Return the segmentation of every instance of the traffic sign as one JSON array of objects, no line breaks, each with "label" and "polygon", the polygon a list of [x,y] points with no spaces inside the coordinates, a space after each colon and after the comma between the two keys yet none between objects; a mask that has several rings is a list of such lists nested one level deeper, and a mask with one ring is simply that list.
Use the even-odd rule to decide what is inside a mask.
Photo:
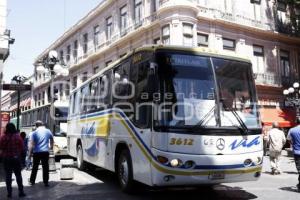
[{"label": "traffic sign", "polygon": [[27,84],[3,84],[2,87],[3,90],[31,90],[31,85]]}]

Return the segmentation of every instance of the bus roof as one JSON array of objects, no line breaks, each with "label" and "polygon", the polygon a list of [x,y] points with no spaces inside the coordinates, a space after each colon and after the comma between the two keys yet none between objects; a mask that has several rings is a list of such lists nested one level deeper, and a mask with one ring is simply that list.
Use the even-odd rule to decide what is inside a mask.
[{"label": "bus roof", "polygon": [[136,53],[143,51],[150,51],[155,52],[161,50],[179,51],[195,53],[201,55],[213,57],[215,57],[227,59],[251,63],[251,61],[248,57],[240,55],[238,55],[234,52],[226,51],[219,51],[215,50],[205,47],[187,47],[172,45],[145,45],[147,46],[140,47],[126,54],[126,55],[119,59],[113,62],[106,67],[102,69],[97,73],[78,86],[74,89],[73,89],[71,93],[73,93],[79,89],[84,85],[97,77],[107,71],[111,69],[116,65],[120,63],[124,60],[126,59],[133,54]]}]

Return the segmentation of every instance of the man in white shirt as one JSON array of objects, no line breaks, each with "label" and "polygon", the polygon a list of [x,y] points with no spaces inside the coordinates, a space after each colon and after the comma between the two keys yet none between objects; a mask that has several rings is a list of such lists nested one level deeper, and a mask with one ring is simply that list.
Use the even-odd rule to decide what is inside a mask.
[{"label": "man in white shirt", "polygon": [[276,122],[273,123],[273,128],[269,131],[268,136],[269,134],[269,154],[272,173],[273,175],[282,173],[280,171],[279,162],[281,154],[282,149],[286,141],[286,138],[284,132],[278,129],[278,123]]}]

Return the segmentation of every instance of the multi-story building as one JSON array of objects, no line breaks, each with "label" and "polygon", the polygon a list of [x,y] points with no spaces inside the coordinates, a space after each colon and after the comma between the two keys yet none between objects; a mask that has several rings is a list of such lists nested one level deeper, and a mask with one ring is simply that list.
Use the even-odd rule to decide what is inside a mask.
[{"label": "multi-story building", "polygon": [[7,34],[6,25],[7,8],[7,4],[6,0],[0,0],[0,71],[2,74],[3,64],[3,63],[8,56],[9,52],[9,35]]},{"label": "multi-story building", "polygon": [[9,112],[11,111],[10,106],[11,108],[11,96],[10,96],[12,92],[13,91],[10,91],[8,92],[1,97],[1,109],[2,109],[1,111],[5,112],[9,111]]},{"label": "multi-story building", "polygon": [[[0,97],[2,97],[2,87],[3,73],[3,69],[4,63],[7,58],[9,54],[9,45],[13,43],[14,40],[10,38],[10,31],[6,29],[6,25],[7,9],[7,1],[5,0],[0,0]],[[1,106],[2,106],[2,103],[0,103],[0,111],[2,111],[3,110]],[[0,127],[2,127],[2,122],[0,118]],[[0,133],[1,135],[1,130]]]},{"label": "multi-story building", "polygon": [[[20,113],[22,113],[24,111],[31,109],[32,105],[31,105],[32,103],[31,98],[33,94],[32,95],[32,90],[26,90],[24,91],[20,91]],[[10,92],[10,105],[9,109],[11,113],[11,122],[16,123],[17,119],[18,98],[18,92],[16,91],[12,91],[14,92]],[[33,75],[24,80],[22,83],[22,84],[31,85],[33,82]]]},{"label": "multi-story building", "polygon": [[[68,79],[57,76],[55,80],[65,80],[74,88],[87,79],[89,75],[94,74],[102,68],[138,47],[149,44],[159,44],[200,47],[206,47],[220,51],[228,51],[248,57],[252,60],[253,68],[257,86],[259,102],[262,106],[261,113],[264,122],[280,121],[282,126],[291,126],[293,119],[290,112],[283,106],[284,98],[282,94],[283,88],[287,87],[295,80],[299,80],[300,52],[300,38],[292,35],[298,35],[295,26],[300,23],[293,16],[299,15],[299,8],[292,6],[281,0],[225,0],[219,1],[209,0],[107,0],[101,3],[60,37],[49,47],[36,58],[35,66],[46,56],[50,50],[57,50],[60,58],[68,66],[70,73]],[[35,73],[34,90],[34,107],[47,102],[42,100],[49,98],[49,79],[46,74]],[[68,87],[63,83],[58,83],[55,87],[59,89],[61,99],[66,100],[69,93]]]}]

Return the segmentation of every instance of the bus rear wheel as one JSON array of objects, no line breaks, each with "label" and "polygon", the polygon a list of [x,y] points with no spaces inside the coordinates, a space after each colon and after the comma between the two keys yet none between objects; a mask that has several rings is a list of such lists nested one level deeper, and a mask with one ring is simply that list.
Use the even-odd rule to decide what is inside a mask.
[{"label": "bus rear wheel", "polygon": [[83,150],[81,145],[80,143],[77,147],[77,168],[80,170],[84,170],[85,168],[85,163],[83,159]]},{"label": "bus rear wheel", "polygon": [[129,150],[125,149],[123,150],[122,150],[118,158],[117,173],[118,180],[122,191],[126,193],[132,193],[134,184],[133,175],[132,162]]}]

